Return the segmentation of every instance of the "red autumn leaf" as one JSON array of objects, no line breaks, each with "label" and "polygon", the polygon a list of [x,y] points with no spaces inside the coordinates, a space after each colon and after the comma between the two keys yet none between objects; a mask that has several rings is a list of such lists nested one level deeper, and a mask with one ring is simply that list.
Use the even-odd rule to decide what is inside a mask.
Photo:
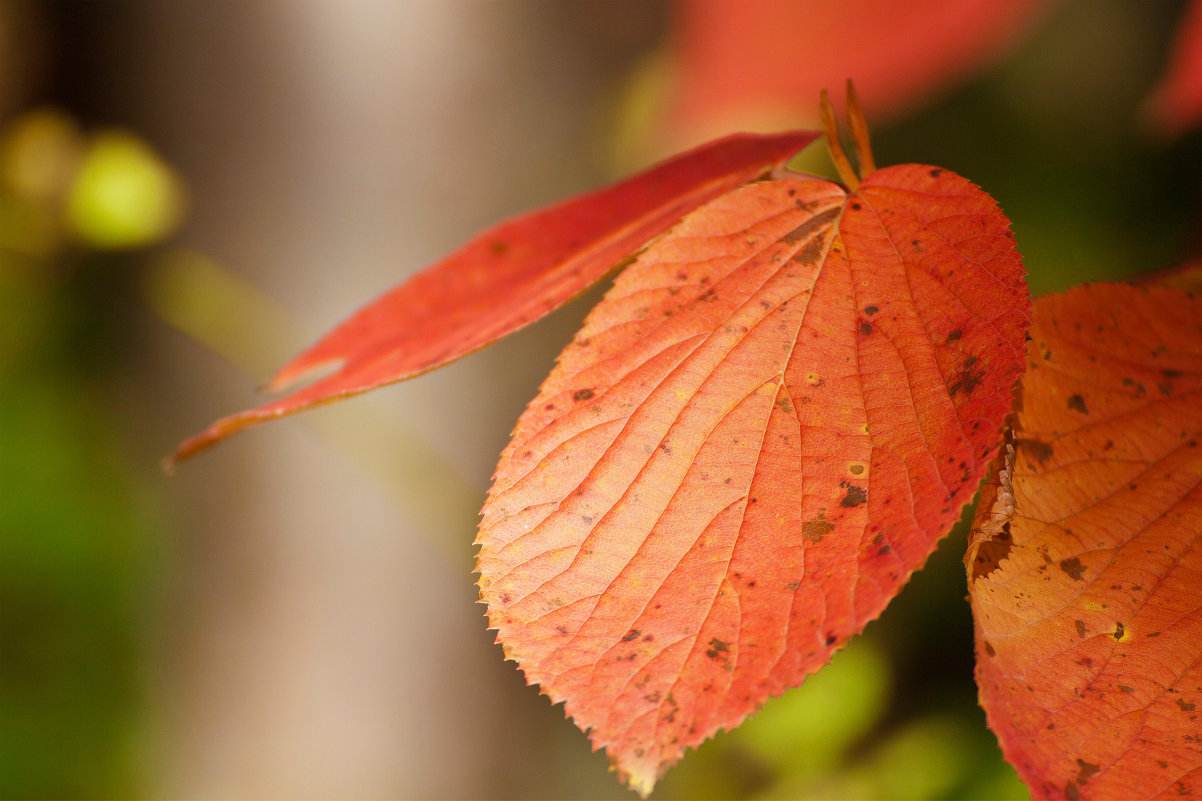
[{"label": "red autumn leaf", "polygon": [[672,45],[674,81],[665,116],[673,140],[697,130],[728,129],[732,120],[767,119],[778,125],[784,120],[808,119],[812,113],[806,102],[824,87],[839,85],[849,76],[853,76],[866,108],[875,118],[893,114],[942,86],[961,81],[1007,46],[1045,4],[1036,0],[909,0],[903,4],[878,0],[742,0],[677,0]]},{"label": "red autumn leaf", "polygon": [[1037,300],[1011,446],[1012,462],[984,490],[967,559],[977,638],[977,674],[982,704],[1004,752],[1036,798],[1109,799],[1198,797],[1202,790],[1202,612],[1197,598],[1202,574],[1202,298],[1177,288],[1103,284]]},{"label": "red autumn leaf", "polygon": [[1202,1],[1192,0],[1179,25],[1166,71],[1149,97],[1147,110],[1154,125],[1169,135],[1177,135],[1194,126],[1202,117]]},{"label": "red autumn leaf", "polygon": [[543,317],[601,279],[609,271],[692,209],[782,164],[816,138],[816,132],[796,131],[772,135],[736,135],[710,143],[626,180],[505,222],[478,236],[447,257],[377,298],[281,369],[268,386],[278,391],[319,369],[340,362],[340,370],[281,399],[223,419],[181,444],[173,458],[182,460],[245,427],[416,375],[453,361]]},{"label": "red autumn leaf", "polygon": [[880,612],[953,524],[987,470],[1019,371],[1030,307],[1023,272],[1004,216],[987,194],[947,170],[908,164],[876,171],[852,193],[826,180],[786,178],[750,184],[709,202],[641,254],[619,277],[521,418],[497,470],[478,538],[481,594],[506,653],[607,752],[624,780],[644,795],[687,748],[741,721],[765,700],[799,684]]}]

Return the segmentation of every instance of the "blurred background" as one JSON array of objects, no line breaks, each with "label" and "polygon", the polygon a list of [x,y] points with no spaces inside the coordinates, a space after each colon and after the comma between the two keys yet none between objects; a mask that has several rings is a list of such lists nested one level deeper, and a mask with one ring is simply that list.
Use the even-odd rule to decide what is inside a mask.
[{"label": "blurred background", "polygon": [[[177,797],[626,798],[600,754],[503,659],[486,628],[471,572],[475,518],[509,429],[602,288],[512,338],[424,378],[243,434],[166,477],[159,462],[179,441],[219,416],[259,402],[254,389],[278,366],[359,305],[498,219],[600,184],[692,144],[735,130],[814,126],[818,89],[855,77],[873,123],[877,163],[933,162],[982,184],[1010,215],[1036,294],[1170,266],[1197,254],[1202,141],[1192,127],[1202,106],[1197,4],[1003,0],[678,2],[485,0],[207,3],[51,3],[0,1],[0,794],[4,797]],[[1026,798],[977,708],[959,529],[891,607],[820,674],[685,759],[656,790],[661,798]],[[825,150],[814,145],[797,166],[830,174]]]}]

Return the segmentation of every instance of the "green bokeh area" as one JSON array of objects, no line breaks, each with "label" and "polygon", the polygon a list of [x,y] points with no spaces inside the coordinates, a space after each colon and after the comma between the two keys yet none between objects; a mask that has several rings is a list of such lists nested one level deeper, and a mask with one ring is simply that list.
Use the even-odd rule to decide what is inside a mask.
[{"label": "green bokeh area", "polygon": [[[151,768],[147,763],[150,644],[157,612],[153,577],[161,571],[163,534],[153,498],[139,486],[129,459],[128,435],[113,398],[128,351],[131,264],[70,243],[89,240],[55,211],[55,193],[38,196],[11,191],[11,182],[0,189],[0,454],[0,726],[0,798],[134,797],[144,794]],[[109,216],[101,183],[124,180],[110,167],[108,176],[76,189],[75,196],[87,198],[89,214]]]},{"label": "green bokeh area", "polygon": [[0,508],[0,709],[0,793],[7,797],[90,797],[135,795],[141,780],[137,756],[146,678],[142,664],[149,569],[153,551],[148,531],[102,413],[77,384],[5,374],[0,379],[0,486],[5,487],[5,502]]}]

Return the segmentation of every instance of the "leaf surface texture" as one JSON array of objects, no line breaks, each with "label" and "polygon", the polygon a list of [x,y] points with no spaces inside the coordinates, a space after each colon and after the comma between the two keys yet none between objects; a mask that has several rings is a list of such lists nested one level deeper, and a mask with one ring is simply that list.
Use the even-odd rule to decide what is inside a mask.
[{"label": "leaf surface texture", "polygon": [[522,416],[498,467],[478,535],[481,595],[507,654],[607,752],[624,780],[644,795],[685,749],[740,721],[766,699],[800,683],[883,609],[956,520],[986,471],[1020,370],[1030,303],[1006,218],[985,193],[947,170],[909,164],[876,171],[853,194],[826,180],[787,178],[752,183],[709,202],[648,248],[618,278]]},{"label": "leaf surface texture", "polygon": [[1006,756],[1037,798],[1196,798],[1202,790],[1202,615],[1198,601],[1202,564],[1202,298],[1176,288],[1099,284],[1038,300],[1008,459],[984,490],[967,559],[977,638],[977,675],[982,704]]}]

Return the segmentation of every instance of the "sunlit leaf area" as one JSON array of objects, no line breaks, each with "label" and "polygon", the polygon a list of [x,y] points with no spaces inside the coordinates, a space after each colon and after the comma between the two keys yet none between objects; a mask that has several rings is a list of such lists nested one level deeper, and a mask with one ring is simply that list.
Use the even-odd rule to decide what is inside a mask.
[{"label": "sunlit leaf area", "polygon": [[[265,403],[262,389],[275,370],[362,304],[500,220],[615,180],[722,134],[819,128],[817,91],[857,80],[878,164],[937,164],[984,188],[1006,214],[1036,297],[1086,282],[1120,280],[1198,259],[1202,213],[1201,1],[1147,3],[836,0],[563,0],[414,0],[283,3],[11,2],[0,4],[0,798],[182,797],[631,798],[581,732],[504,658],[478,602],[473,541],[494,468],[520,416],[608,282],[518,334],[414,381],[253,430],[168,471],[163,464],[178,442],[223,414]],[[969,511],[890,606],[820,672],[686,755],[656,786],[652,798],[1025,799],[1029,792],[1002,754],[977,699],[973,627],[963,566]],[[819,142],[790,163],[796,171],[839,177]]]}]

